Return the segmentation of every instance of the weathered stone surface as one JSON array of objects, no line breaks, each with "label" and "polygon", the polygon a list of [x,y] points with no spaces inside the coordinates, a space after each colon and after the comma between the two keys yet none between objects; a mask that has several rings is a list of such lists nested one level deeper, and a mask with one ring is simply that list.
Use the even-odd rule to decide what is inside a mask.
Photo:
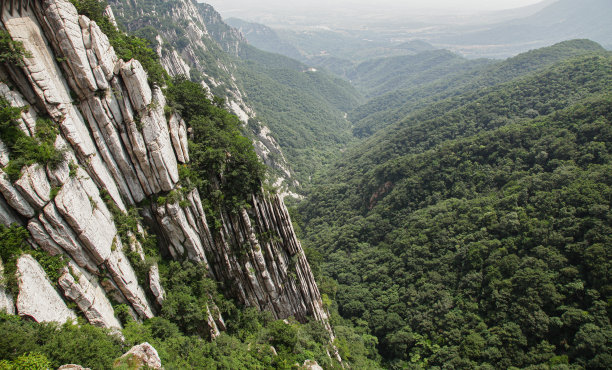
[{"label": "weathered stone surface", "polygon": [[21,194],[21,193],[14,188],[10,181],[9,177],[4,171],[0,171],[0,191],[8,204],[21,215],[29,218],[34,216],[36,212],[35,211]]},{"label": "weathered stone surface", "polygon": [[42,268],[34,258],[28,254],[23,254],[17,261],[17,272],[19,289],[19,293],[17,299],[17,310],[19,315],[31,317],[38,322],[49,322],[53,321],[62,323],[68,320],[76,320],[76,315],[66,305],[60,296],[51,284]]},{"label": "weathered stone surface", "polygon": [[128,259],[118,246],[111,254],[105,265],[113,280],[132,307],[142,318],[150,318],[154,316],[152,309],[146,298],[145,292],[139,284],[135,273]]},{"label": "weathered stone surface", "polygon": [[323,368],[314,360],[305,360],[301,368],[305,370],[323,370]]},{"label": "weathered stone surface", "polygon": [[73,73],[77,84],[82,90],[96,91],[98,88],[86,54],[86,49],[83,40],[78,14],[73,5],[66,1],[62,0],[44,0],[42,3],[43,10],[48,23],[52,29],[56,30],[55,37],[68,65]]},{"label": "weathered stone surface", "polygon": [[112,46],[111,46],[107,36],[102,32],[95,22],[91,22],[89,31],[91,35],[92,47],[98,60],[98,62],[106,79],[109,80],[113,77],[113,72],[115,65],[118,61],[118,59]]},{"label": "weathered stone surface", "polygon": [[62,253],[62,249],[51,237],[46,231],[40,221],[36,219],[31,219],[29,222],[27,227],[33,239],[37,244],[39,246],[48,253],[52,255],[57,255]]},{"label": "weathered stone surface", "polygon": [[[92,96],[88,100],[83,102],[81,106],[86,116],[94,138],[97,145],[103,158],[119,188],[123,196],[133,202],[138,202],[143,200],[145,195],[129,155],[121,137],[121,134],[117,127],[119,123],[115,121],[113,111],[107,103],[107,99],[102,100],[98,97]],[[120,111],[117,114],[121,120]],[[117,101],[112,97],[111,102]]]},{"label": "weathered stone surface", "polygon": [[146,113],[141,116],[142,130],[144,139],[150,156],[150,160],[157,175],[162,190],[167,191],[171,191],[179,180],[177,162],[174,152],[163,108],[166,103],[165,98],[159,88],[155,87],[153,91],[153,106],[148,109]]},{"label": "weathered stone surface", "polygon": [[155,297],[157,303],[161,306],[165,298],[165,291],[162,285],[159,273],[159,269],[157,264],[150,267],[149,274],[149,286],[151,291]]},{"label": "weathered stone surface", "polygon": [[131,358],[137,360],[137,365],[136,369],[140,369],[146,367],[153,369],[162,369],[161,360],[155,348],[148,343],[146,342],[139,345],[133,347],[118,360],[126,359],[126,360]]},{"label": "weathered stone surface", "polygon": [[184,120],[182,120],[178,114],[172,114],[168,122],[171,137],[173,146],[178,162],[183,163],[188,163],[189,161],[188,145],[187,136],[186,126]]},{"label": "weathered stone surface", "polygon": [[[78,237],[56,208],[55,204],[51,202],[44,208],[43,213],[38,216],[38,220],[52,240],[58,245],[75,261],[81,266],[93,272],[97,271],[97,263],[95,259],[80,241]],[[42,240],[38,238],[38,233],[32,233],[36,241],[43,247],[47,244]],[[33,225],[36,221],[32,220],[29,225],[30,232],[34,231]]]},{"label": "weathered stone surface", "polygon": [[139,61],[133,59],[127,62],[119,62],[120,66],[120,72],[126,87],[128,91],[129,97],[133,107],[138,111],[144,110],[152,101],[152,93],[147,81],[147,75]]},{"label": "weathered stone surface", "polygon": [[[0,95],[5,98],[12,107],[23,108],[29,105],[27,101],[23,97],[20,93],[12,90],[4,83],[0,82]],[[33,135],[35,131],[35,126],[36,116],[34,112],[27,109],[23,109],[21,113],[21,117],[18,121],[20,127],[24,133],[29,136]]]},{"label": "weathered stone surface", "polygon": [[194,229],[188,221],[186,214],[186,210],[180,207],[176,204],[167,204],[157,208],[158,218],[168,233],[172,244],[178,251],[185,249],[189,258],[192,260],[206,263],[206,259],[200,235],[197,229]]},{"label": "weathered stone surface", "polygon": [[45,168],[39,164],[33,164],[23,169],[21,177],[15,182],[15,186],[34,209],[39,210],[49,202],[50,198],[51,187],[47,178]]},{"label": "weathered stone surface", "polygon": [[9,162],[10,158],[8,149],[6,145],[0,140],[0,167],[5,167]]},{"label": "weathered stone surface", "polygon": [[7,226],[15,223],[19,224],[20,222],[19,217],[10,205],[5,201],[4,197],[0,193],[0,223]]},{"label": "weathered stone surface", "polygon": [[121,325],[119,321],[114,315],[113,307],[106,296],[104,291],[97,281],[97,278],[80,269],[77,265],[71,262],[66,270],[59,279],[59,285],[63,290],[66,297],[74,301],[91,324],[102,327],[120,329]]},{"label": "weathered stone surface", "polygon": [[217,338],[220,334],[220,332],[218,327],[213,316],[209,307],[207,305],[206,309],[207,313],[207,323],[209,330],[211,340]]},{"label": "weathered stone surface", "polygon": [[76,176],[69,179],[59,191],[54,201],[57,208],[77,235],[79,239],[87,248],[96,260],[97,265],[109,259],[111,251],[111,246],[116,235],[116,229],[110,213],[99,195],[99,190],[85,172],[79,169]]},{"label": "weathered stone surface", "polygon": [[[1,283],[0,286],[0,312],[4,312],[10,314],[15,314],[14,300],[12,296]],[[0,261],[0,276],[3,276],[4,272],[4,268],[1,259]]]},{"label": "weathered stone surface", "polygon": [[58,370],[92,370],[89,368],[85,368],[79,365],[71,364],[67,364],[59,367]]}]

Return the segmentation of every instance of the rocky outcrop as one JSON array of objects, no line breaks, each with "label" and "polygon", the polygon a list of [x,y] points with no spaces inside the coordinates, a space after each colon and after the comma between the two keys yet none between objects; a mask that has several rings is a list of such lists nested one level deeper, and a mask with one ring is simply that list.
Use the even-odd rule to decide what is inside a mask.
[{"label": "rocky outcrop", "polygon": [[[12,181],[4,171],[0,171],[0,222],[6,225],[16,223],[26,226],[31,236],[29,244],[52,255],[63,255],[68,264],[57,281],[50,282],[42,269],[31,256],[25,254],[18,262],[20,278],[17,312],[40,321],[62,321],[76,317],[63,301],[73,301],[90,323],[109,328],[121,328],[109,300],[126,304],[136,319],[152,318],[164,301],[165,295],[157,266],[136,273],[130,258],[145,259],[139,241],[147,237],[145,225],[138,224],[136,230],[127,232],[117,217],[138,205],[159,242],[162,253],[178,260],[188,259],[197,262],[244,304],[271,311],[277,318],[293,317],[304,322],[311,315],[325,324],[333,337],[317,286],[282,200],[275,196],[252,195],[249,209],[220,213],[220,227],[210,228],[198,189],[185,190],[179,184],[178,164],[190,162],[187,123],[176,113],[166,116],[164,95],[159,87],[149,85],[145,71],[139,61],[120,61],[106,37],[94,21],[79,14],[68,0],[41,0],[19,14],[2,13],[2,23],[14,39],[21,41],[33,57],[25,59],[24,66],[4,65],[0,67],[0,76],[12,84],[0,84],[0,93],[14,106],[27,107],[17,123],[27,136],[35,135],[37,117],[48,116],[60,130],[54,146],[63,153],[64,161],[55,167],[35,163],[24,167],[19,179]],[[211,299],[207,312],[210,335],[213,339],[225,328],[225,323]],[[183,0],[172,7],[174,14],[200,17],[196,5]],[[202,38],[208,31],[199,27],[205,23],[192,22],[186,31],[190,36]],[[150,201],[170,192],[179,194],[181,201]],[[0,165],[7,166],[11,153],[0,144]]]},{"label": "rocky outcrop", "polygon": [[[222,53],[222,50],[235,57],[246,44],[246,40],[240,32],[224,23],[220,14],[210,5],[189,0],[175,0],[171,7],[166,5],[158,7],[153,4],[147,5],[155,10],[156,17],[145,17],[137,2],[128,2],[121,0],[108,0],[112,6],[125,22],[127,27],[142,27],[144,22],[158,29],[160,33],[156,39],[157,44],[156,49],[162,65],[171,76],[183,75],[188,77],[201,78],[202,85],[208,89],[214,89],[215,93],[227,96],[227,109],[236,115],[244,125],[252,130],[254,147],[258,156],[278,174],[280,181],[275,181],[283,187],[290,185],[299,186],[292,178],[292,171],[279,145],[271,135],[269,129],[261,122],[257,120],[256,112],[245,102],[244,95],[234,78],[235,68],[233,63],[212,58],[202,58],[202,54]],[[162,26],[168,22],[186,24],[187,28],[179,35],[175,30]],[[283,195],[297,195],[287,192]]]},{"label": "rocky outcrop", "polygon": [[59,367],[58,370],[92,370],[89,368],[85,368],[79,365],[73,364],[67,364]]},{"label": "rocky outcrop", "polygon": [[103,289],[98,282],[96,277],[90,274],[73,263],[70,263],[59,279],[58,283],[64,293],[65,297],[75,302],[80,310],[88,320],[92,324],[103,327],[120,329],[121,325],[119,321],[114,315],[114,310]]},{"label": "rocky outcrop", "polygon": [[155,348],[146,342],[135,346],[117,360],[116,364],[127,364],[129,369],[139,369],[143,368],[150,369],[163,369],[160,358]]},{"label": "rocky outcrop", "polygon": [[35,259],[28,254],[23,254],[17,261],[17,272],[19,291],[16,304],[18,315],[31,318],[38,322],[51,322],[53,321],[62,323],[68,320],[76,320],[76,316],[74,312],[68,308],[59,294],[51,284],[47,277],[45,272]]},{"label": "rocky outcrop", "polygon": [[301,369],[306,370],[323,370],[323,369],[316,361],[312,360],[305,360],[303,364],[302,365]]}]

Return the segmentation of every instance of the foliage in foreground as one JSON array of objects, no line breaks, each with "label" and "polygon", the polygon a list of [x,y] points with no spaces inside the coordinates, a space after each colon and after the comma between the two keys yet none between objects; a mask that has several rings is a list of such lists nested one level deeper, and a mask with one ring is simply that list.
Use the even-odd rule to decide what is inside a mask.
[{"label": "foliage in foreground", "polygon": [[[323,325],[315,321],[303,324],[292,321],[275,320],[269,313],[250,308],[238,307],[218,293],[214,282],[207,278],[202,267],[192,263],[170,262],[160,267],[169,293],[163,306],[161,316],[139,323],[132,320],[129,315],[123,316],[125,342],[121,341],[118,335],[82,322],[75,324],[37,323],[14,316],[0,313],[0,369],[17,368],[26,361],[34,363],[48,363],[53,369],[67,363],[75,363],[94,369],[112,369],[114,361],[133,346],[146,341],[153,345],[158,352],[165,368],[171,369],[250,368],[265,368],[290,369],[308,359],[313,359],[326,368],[340,368],[327,354],[329,336]],[[367,359],[365,355],[373,355],[373,348],[366,352],[362,339],[346,327],[339,335],[338,343],[346,356],[357,365],[372,367],[376,363]],[[206,338],[206,311],[209,306],[213,310],[213,299],[228,324],[228,330],[212,341]]]}]

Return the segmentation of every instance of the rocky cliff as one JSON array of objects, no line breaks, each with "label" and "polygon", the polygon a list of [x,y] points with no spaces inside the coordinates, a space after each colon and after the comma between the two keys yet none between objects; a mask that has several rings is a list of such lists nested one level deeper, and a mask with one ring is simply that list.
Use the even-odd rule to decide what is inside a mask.
[{"label": "rocky cliff", "polygon": [[279,178],[275,185],[283,188],[282,184],[297,184],[292,178],[292,172],[279,145],[268,128],[258,120],[255,110],[244,101],[244,94],[236,82],[234,75],[235,66],[231,56],[237,56],[246,44],[246,40],[240,32],[224,23],[221,16],[212,6],[192,0],[180,0],[169,2],[136,0],[132,1],[116,0],[108,0],[109,3],[121,24],[131,31],[140,30],[141,34],[146,36],[157,44],[156,49],[164,67],[171,76],[184,75],[201,82],[205,87],[219,96],[225,97],[227,109],[236,114],[249,130],[252,136],[257,154],[270,167],[274,169],[274,174]]},{"label": "rocky cliff", "polygon": [[[282,200],[272,195],[252,194],[249,208],[234,212],[221,211],[220,224],[212,228],[207,220],[198,190],[181,191],[178,164],[189,162],[188,126],[178,114],[165,112],[166,101],[160,87],[148,85],[146,72],[137,60],[124,61],[118,58],[108,39],[95,22],[78,13],[69,0],[43,0],[34,2],[19,2],[3,8],[1,24],[13,40],[22,42],[27,54],[22,64],[2,63],[0,70],[0,94],[13,107],[22,107],[16,124],[26,137],[40,137],[42,128],[38,123],[44,116],[58,132],[52,144],[62,160],[55,164],[26,163],[17,176],[9,176],[8,169],[15,160],[10,143],[0,143],[0,222],[5,225],[18,224],[28,228],[31,247],[51,255],[63,255],[67,263],[58,279],[51,278],[34,258],[25,252],[16,262],[19,289],[16,297],[0,288],[0,303],[10,312],[28,316],[37,321],[66,321],[80,312],[91,324],[112,328],[120,328],[111,301],[129,305],[134,317],[144,319],[156,315],[165,297],[156,265],[148,267],[147,279],[142,279],[134,263],[145,258],[142,244],[149,230],[156,235],[161,253],[178,260],[185,259],[201,263],[213,278],[232,288],[232,295],[244,304],[272,312],[276,318],[294,317],[302,321],[311,315],[325,324],[333,338],[317,286]],[[122,221],[137,205],[145,222],[127,231]],[[180,190],[183,201],[149,202],[154,196]],[[208,312],[212,337],[225,327],[223,319]],[[178,63],[168,62],[168,70],[184,68]],[[194,26],[188,32],[205,32]]]}]

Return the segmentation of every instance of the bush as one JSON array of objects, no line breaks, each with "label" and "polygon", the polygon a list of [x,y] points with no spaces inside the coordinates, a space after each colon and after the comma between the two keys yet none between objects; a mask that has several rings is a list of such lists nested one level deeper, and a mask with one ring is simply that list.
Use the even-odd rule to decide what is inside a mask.
[{"label": "bush", "polygon": [[26,57],[31,57],[31,54],[25,50],[22,42],[17,41],[13,41],[9,33],[4,30],[0,30],[0,63],[5,63],[11,65],[22,66],[24,65],[23,58]]},{"label": "bush", "polygon": [[56,137],[59,132],[54,122],[49,119],[43,118],[36,119],[36,132],[35,137],[28,136],[23,132],[19,126],[19,119],[23,108],[18,108],[12,107],[6,99],[0,97],[0,138],[8,148],[10,155],[10,160],[9,164],[5,169],[12,181],[16,181],[20,176],[22,167],[36,163],[48,165],[52,168],[56,168],[64,159],[64,152],[56,149],[54,145]]},{"label": "bush", "polygon": [[[216,105],[208,99],[208,94],[200,84],[192,82],[183,77],[176,77],[166,91],[169,104],[173,109],[177,110],[193,130],[193,139],[190,143],[190,155],[193,162],[188,166],[181,166],[181,178],[188,182],[195,182],[202,193],[213,199],[214,206],[223,206],[233,210],[245,205],[249,194],[258,192],[265,173],[265,167],[259,160],[249,139],[241,135],[239,130],[240,124],[239,120],[233,115]],[[216,183],[221,184],[217,187]]]}]

